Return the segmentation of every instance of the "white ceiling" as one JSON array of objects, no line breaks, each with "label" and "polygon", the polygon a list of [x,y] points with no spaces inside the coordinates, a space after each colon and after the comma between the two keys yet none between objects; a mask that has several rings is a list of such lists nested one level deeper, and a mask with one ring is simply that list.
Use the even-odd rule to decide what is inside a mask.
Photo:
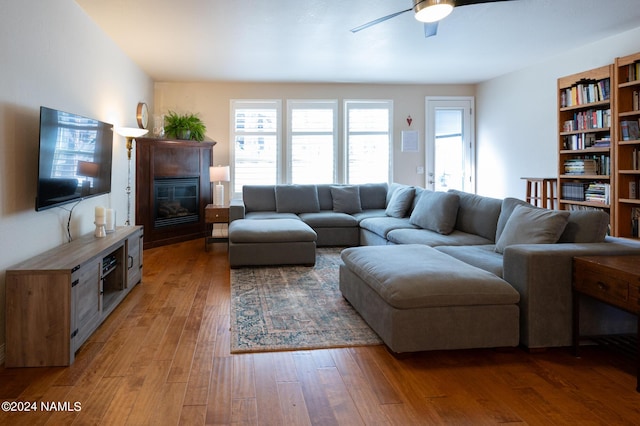
[{"label": "white ceiling", "polygon": [[640,23],[640,0],[517,0],[459,7],[440,23],[437,36],[424,39],[423,26],[409,12],[354,34],[350,29],[369,21],[411,7],[412,0],[75,0],[135,62],[156,81],[206,81],[217,80],[273,82],[447,83],[477,83],[534,64],[573,48],[638,27]]}]

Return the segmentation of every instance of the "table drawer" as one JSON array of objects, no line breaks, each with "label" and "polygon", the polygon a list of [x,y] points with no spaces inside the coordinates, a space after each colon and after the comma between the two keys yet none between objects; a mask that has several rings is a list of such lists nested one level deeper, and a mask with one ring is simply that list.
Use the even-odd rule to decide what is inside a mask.
[{"label": "table drawer", "polygon": [[219,209],[205,209],[205,221],[209,223],[228,223],[229,219],[229,210],[225,208]]},{"label": "table drawer", "polygon": [[581,268],[575,271],[575,280],[574,284],[576,289],[583,293],[597,298],[601,300],[622,308],[628,308],[629,296],[629,282],[600,272],[587,267],[588,268]]}]

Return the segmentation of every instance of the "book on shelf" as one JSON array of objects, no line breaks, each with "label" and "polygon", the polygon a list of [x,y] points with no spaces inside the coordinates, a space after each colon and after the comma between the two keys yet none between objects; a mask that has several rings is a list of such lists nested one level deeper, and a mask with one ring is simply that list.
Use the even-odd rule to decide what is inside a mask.
[{"label": "book on shelf", "polygon": [[640,208],[634,206],[631,210],[631,227],[632,227],[631,231],[632,237],[636,238],[640,236],[639,233],[639,229],[638,229],[640,218]]},{"label": "book on shelf", "polygon": [[632,199],[637,199],[637,182],[633,181],[630,181],[629,184],[629,198]]},{"label": "book on shelf", "polygon": [[638,120],[621,120],[620,123],[621,136],[623,141],[629,141],[636,140],[640,139],[640,126]]},{"label": "book on shelf", "polygon": [[628,72],[628,77],[627,81],[630,82],[637,80],[640,78],[640,62],[637,61],[627,66]]},{"label": "book on shelf", "polygon": [[576,201],[585,201],[585,191],[589,184],[580,182],[562,182],[561,187],[561,198],[565,200]]},{"label": "book on shelf", "polygon": [[572,158],[564,161],[564,166],[565,174],[574,175],[595,174],[608,175],[610,168],[610,159],[608,155],[602,155],[600,156],[593,156],[596,158]]},{"label": "book on shelf", "polygon": [[601,203],[606,204],[610,204],[610,184],[606,183],[591,182],[585,191],[585,201]]},{"label": "book on shelf", "polygon": [[640,168],[640,149],[636,148],[634,148],[632,152],[632,169],[635,170],[639,170]]},{"label": "book on shelf", "polygon": [[632,94],[632,109],[633,111],[637,111],[640,110],[640,102],[639,95],[640,95],[638,90],[634,90]]},{"label": "book on shelf", "polygon": [[560,97],[561,103],[561,107],[568,107],[602,101],[608,100],[610,97],[610,79],[608,78],[599,80],[589,79],[583,79],[577,82],[570,87],[561,90]]}]

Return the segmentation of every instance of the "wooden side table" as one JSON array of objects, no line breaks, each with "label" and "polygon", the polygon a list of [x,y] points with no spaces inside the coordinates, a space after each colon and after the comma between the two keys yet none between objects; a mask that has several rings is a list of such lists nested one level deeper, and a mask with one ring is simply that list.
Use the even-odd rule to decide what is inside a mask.
[{"label": "wooden side table", "polygon": [[626,256],[594,256],[574,257],[573,262],[573,351],[575,356],[579,356],[580,329],[579,312],[581,295],[585,295],[636,315],[638,319],[638,329],[635,346],[633,352],[636,359],[637,377],[636,390],[640,393],[640,350],[638,337],[640,337],[640,255],[628,255]]},{"label": "wooden side table", "polygon": [[207,224],[211,224],[211,233],[205,237],[205,250],[208,250],[208,243],[225,242],[228,244],[228,235],[229,213],[229,205],[218,205],[208,204],[205,208],[205,221]]}]

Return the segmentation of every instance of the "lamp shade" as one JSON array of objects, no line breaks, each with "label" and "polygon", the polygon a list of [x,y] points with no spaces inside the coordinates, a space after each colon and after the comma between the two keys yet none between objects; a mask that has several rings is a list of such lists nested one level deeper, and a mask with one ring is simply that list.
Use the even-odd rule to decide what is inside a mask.
[{"label": "lamp shade", "polygon": [[115,129],[115,132],[124,137],[133,138],[140,137],[148,133],[148,130],[146,129],[127,127],[120,127]]},{"label": "lamp shade", "polygon": [[449,0],[414,0],[415,17],[418,21],[428,23],[436,22],[444,18],[450,14],[454,7],[453,1]]},{"label": "lamp shade", "polygon": [[78,176],[82,176],[91,177],[95,178],[99,176],[99,172],[100,166],[98,163],[79,160],[77,163],[77,168],[76,173]]},{"label": "lamp shade", "polygon": [[210,182],[214,182],[229,181],[230,179],[230,166],[213,166],[209,168],[210,176]]}]

